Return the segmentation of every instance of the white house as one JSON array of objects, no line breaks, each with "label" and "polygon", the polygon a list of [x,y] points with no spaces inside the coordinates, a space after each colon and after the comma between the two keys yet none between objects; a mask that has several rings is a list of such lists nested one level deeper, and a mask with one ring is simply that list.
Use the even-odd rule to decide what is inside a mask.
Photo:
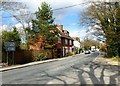
[{"label": "white house", "polygon": [[74,41],[73,43],[75,47],[80,48],[80,43],[78,41]]},{"label": "white house", "polygon": [[73,40],[74,48],[74,53],[81,53],[79,52],[80,48],[80,41],[79,43],[76,39],[76,37],[72,37],[74,41]]}]

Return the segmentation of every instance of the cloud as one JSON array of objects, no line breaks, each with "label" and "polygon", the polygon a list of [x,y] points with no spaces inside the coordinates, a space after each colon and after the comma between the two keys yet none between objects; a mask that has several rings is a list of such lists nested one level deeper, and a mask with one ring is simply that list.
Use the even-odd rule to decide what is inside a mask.
[{"label": "cloud", "polygon": [[0,33],[3,31],[7,31],[8,30],[8,26],[7,25],[4,25],[0,26]]},{"label": "cloud", "polygon": [[[17,30],[20,34],[21,35],[25,35],[25,34],[22,24],[18,23],[14,26],[18,29]],[[27,27],[27,24],[24,24],[25,27]]]},{"label": "cloud", "polygon": [[[54,11],[53,12],[53,17],[57,18],[55,20],[55,21],[59,21],[60,22],[68,27],[70,27],[66,29],[72,29],[77,26],[74,22],[70,22],[70,23],[67,21],[66,20],[68,19],[65,19],[65,16],[67,16],[71,14],[71,16],[67,17],[68,18],[74,17],[76,16],[72,15],[72,13],[77,13],[79,14],[81,10],[84,10],[84,7],[85,5],[81,3],[83,3],[87,0],[18,0],[21,2],[22,2],[27,5],[29,9],[31,12],[32,13],[36,12],[38,9],[39,6],[40,8],[40,4],[44,1],[48,3],[49,5],[50,3],[50,5]],[[71,33],[71,35],[79,36],[80,37],[84,37],[85,34],[86,36],[86,30],[82,30],[74,29],[74,32],[73,30],[69,30],[73,32],[69,32]],[[76,5],[76,6],[69,8],[65,8],[65,10],[64,7],[71,6],[73,5]],[[59,8],[63,8],[64,9],[59,10],[54,10]],[[21,25],[19,24],[15,25],[18,27],[21,27]],[[68,26],[67,26],[68,22],[69,24]],[[82,5],[79,5],[77,4],[81,4]],[[23,32],[21,31],[20,31],[21,33]],[[17,0],[16,1],[18,2]]]},{"label": "cloud", "polygon": [[88,31],[87,30],[87,29],[82,29],[84,30],[78,30],[74,31],[71,33],[70,34],[71,37],[79,37],[82,42],[84,39],[85,38],[95,39],[94,40],[97,38],[91,33],[91,30],[90,32]]},{"label": "cloud", "polygon": [[86,30],[80,30],[80,31],[76,33],[76,36],[83,38],[87,35],[87,34]]},{"label": "cloud", "polygon": [[82,39],[88,35],[89,34],[85,31],[87,30],[78,30],[80,31],[75,31],[72,33],[70,33],[70,36],[74,37],[78,37]]},{"label": "cloud", "polygon": [[[1,25],[0,28],[0,33],[3,31],[12,31],[13,29],[14,28],[10,29],[9,26],[10,25]],[[20,33],[24,33],[23,28],[22,30],[22,25],[19,23],[15,25],[15,26]]]},{"label": "cloud", "polygon": [[2,35],[2,31],[10,31],[7,25],[1,25],[0,28],[0,37]]},{"label": "cloud", "polygon": [[11,19],[12,21],[16,21],[16,20],[13,16]]},{"label": "cloud", "polygon": [[18,23],[14,26],[17,28],[22,28],[22,24]]},{"label": "cloud", "polygon": [[58,15],[55,16],[55,21],[64,21],[63,15],[60,14]]},{"label": "cloud", "polygon": [[81,24],[74,22],[76,23],[73,23],[69,26],[74,26],[79,25]]},{"label": "cloud", "polygon": [[[45,1],[46,2],[49,4],[50,4],[51,7],[54,11],[54,15],[57,16],[59,14],[65,15],[67,12],[72,11],[77,11],[78,9],[82,9],[83,5],[82,4],[85,0],[74,0],[76,1],[72,0],[20,0],[22,1],[28,6],[32,13],[33,12],[37,11],[38,7],[40,7],[41,3]],[[80,4],[82,5],[79,5],[69,8],[59,10],[55,10],[55,9],[67,7],[65,6],[77,5],[75,4]]]}]

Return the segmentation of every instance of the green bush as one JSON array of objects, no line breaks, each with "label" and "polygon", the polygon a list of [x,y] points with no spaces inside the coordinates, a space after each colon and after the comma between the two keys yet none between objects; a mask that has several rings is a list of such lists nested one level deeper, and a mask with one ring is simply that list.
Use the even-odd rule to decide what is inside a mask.
[{"label": "green bush", "polygon": [[118,61],[120,62],[120,57],[116,56],[117,57],[112,57],[113,60]]},{"label": "green bush", "polygon": [[48,59],[52,59],[52,54],[50,50],[33,50],[32,52],[33,58],[34,56],[35,61],[46,60]]},{"label": "green bush", "polygon": [[51,45],[48,45],[43,47],[46,49],[52,49],[53,46]]},{"label": "green bush", "polygon": [[73,54],[71,52],[67,52],[67,56],[72,56]]},{"label": "green bush", "polygon": [[37,57],[36,55],[36,60],[39,61],[46,60],[47,58],[46,54],[44,53],[40,53]]}]

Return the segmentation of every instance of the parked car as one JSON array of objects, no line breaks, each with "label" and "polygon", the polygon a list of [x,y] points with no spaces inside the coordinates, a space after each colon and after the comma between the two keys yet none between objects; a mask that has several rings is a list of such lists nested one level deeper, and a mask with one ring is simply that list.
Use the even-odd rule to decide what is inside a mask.
[{"label": "parked car", "polygon": [[91,50],[91,52],[95,52],[95,50]]},{"label": "parked car", "polygon": [[84,53],[86,54],[90,54],[90,50],[85,50]]}]

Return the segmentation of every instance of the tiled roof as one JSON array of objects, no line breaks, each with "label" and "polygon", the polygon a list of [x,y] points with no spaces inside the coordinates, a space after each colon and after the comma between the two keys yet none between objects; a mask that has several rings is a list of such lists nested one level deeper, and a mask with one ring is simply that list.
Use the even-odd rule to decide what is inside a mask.
[{"label": "tiled roof", "polygon": [[72,37],[65,35],[63,31],[62,33],[60,30],[60,33],[61,37],[62,37],[73,40]]}]

